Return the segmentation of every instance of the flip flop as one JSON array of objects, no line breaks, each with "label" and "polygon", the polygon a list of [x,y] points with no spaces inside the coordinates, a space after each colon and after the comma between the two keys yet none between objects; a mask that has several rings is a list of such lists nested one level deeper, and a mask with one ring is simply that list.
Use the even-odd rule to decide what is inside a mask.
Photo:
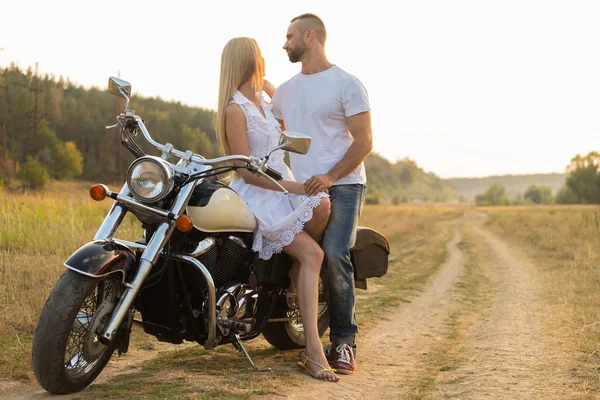
[{"label": "flip flop", "polygon": [[[324,374],[327,373],[333,373],[337,378],[337,375],[335,375],[336,369],[331,368],[327,368],[319,363],[310,359],[306,355],[304,350],[300,353],[302,362],[298,361],[297,364],[303,372],[308,373],[312,377],[319,380],[335,383],[339,382],[339,376],[337,381],[331,381],[326,378]],[[309,361],[310,362],[316,365],[322,369],[316,372],[312,372],[306,365]]]}]

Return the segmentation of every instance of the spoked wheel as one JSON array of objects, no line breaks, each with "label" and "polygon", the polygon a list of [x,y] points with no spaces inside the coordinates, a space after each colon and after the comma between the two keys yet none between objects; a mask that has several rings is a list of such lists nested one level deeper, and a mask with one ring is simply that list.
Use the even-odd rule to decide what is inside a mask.
[{"label": "spoked wheel", "polygon": [[98,336],[107,322],[121,294],[121,284],[116,275],[99,278],[93,278],[68,270],[63,275],[55,286],[44,307],[34,336],[32,362],[36,378],[42,387],[50,393],[61,394],[77,392],[88,386],[100,373],[110,358],[115,348],[115,339],[108,347],[98,340]]},{"label": "spoked wheel", "polygon": [[[269,322],[264,328],[262,333],[265,339],[273,346],[281,350],[286,350],[304,348],[306,344],[301,314],[299,309],[290,309],[285,300],[285,296],[279,296],[278,302],[271,318],[274,322]],[[319,336],[320,337],[324,334],[329,326],[329,316],[326,302],[323,301],[318,303],[318,319],[317,323]],[[320,298],[322,296],[322,283],[320,280],[319,287]]]}]

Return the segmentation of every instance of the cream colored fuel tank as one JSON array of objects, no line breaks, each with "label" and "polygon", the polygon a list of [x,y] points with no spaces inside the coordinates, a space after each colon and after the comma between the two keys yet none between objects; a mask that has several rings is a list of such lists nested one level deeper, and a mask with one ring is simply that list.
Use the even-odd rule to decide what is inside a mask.
[{"label": "cream colored fuel tank", "polygon": [[257,224],[255,217],[241,197],[234,191],[225,185],[218,182],[214,182],[206,181],[196,187],[187,207],[186,212],[192,218],[194,227],[204,232],[254,232]]}]

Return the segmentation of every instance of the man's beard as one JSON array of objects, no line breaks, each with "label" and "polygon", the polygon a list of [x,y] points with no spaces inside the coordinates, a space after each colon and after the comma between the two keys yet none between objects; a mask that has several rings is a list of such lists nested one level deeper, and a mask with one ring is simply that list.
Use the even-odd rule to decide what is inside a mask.
[{"label": "man's beard", "polygon": [[290,50],[292,51],[288,52],[288,55],[290,62],[295,63],[299,61],[300,61],[306,50],[306,48],[303,48],[301,49]]}]

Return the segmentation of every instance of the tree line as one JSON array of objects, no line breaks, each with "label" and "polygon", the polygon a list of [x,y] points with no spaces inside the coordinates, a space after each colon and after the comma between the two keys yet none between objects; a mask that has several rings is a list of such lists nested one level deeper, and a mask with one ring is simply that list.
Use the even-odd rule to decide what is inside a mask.
[{"label": "tree line", "polygon": [[[122,181],[133,156],[121,146],[117,128],[106,131],[105,126],[114,124],[116,116],[124,111],[125,103],[122,98],[109,94],[105,88],[85,88],[62,77],[48,75],[40,76],[31,68],[24,70],[12,64],[4,69],[0,69],[0,184],[17,178],[32,188],[42,187],[51,179],[68,179],[77,178],[102,181]],[[155,139],[162,143],[171,143],[178,149],[188,149],[207,157],[220,156],[213,125],[214,110],[186,106],[178,102],[169,102],[156,98],[149,98],[133,95],[130,105],[144,120]],[[415,200],[434,201],[447,201],[455,192],[449,184],[432,173],[423,171],[409,158],[392,163],[374,153],[367,158],[366,167],[369,184],[368,202],[375,204],[382,202],[402,203]],[[156,154],[156,150],[147,145],[143,138],[136,141],[146,153]]]},{"label": "tree line", "polygon": [[541,185],[531,185],[522,196],[518,196],[514,199],[510,199],[506,196],[504,186],[498,183],[494,183],[483,193],[475,196],[475,204],[481,206],[536,204],[600,204],[600,153],[592,151],[583,156],[578,154],[572,158],[566,169],[568,173],[565,184],[554,197],[550,187]]},{"label": "tree line", "polygon": [[[120,145],[118,129],[106,130],[105,126],[114,124],[116,116],[124,110],[124,100],[97,88],[87,89],[61,77],[57,78],[51,75],[40,76],[30,68],[25,71],[12,63],[9,67],[0,70],[0,183],[14,178],[39,177],[46,179],[66,179],[79,177],[92,180],[121,180],[134,157]],[[136,113],[142,116],[155,139],[163,143],[170,142],[177,148],[188,149],[208,157],[217,156],[219,152],[212,123],[213,110],[186,106],[178,102],[169,102],[156,98],[147,98],[133,95],[131,102]],[[138,140],[141,148],[152,155],[155,151],[146,145],[144,140]],[[33,186],[44,183],[34,181],[28,182]]]}]

